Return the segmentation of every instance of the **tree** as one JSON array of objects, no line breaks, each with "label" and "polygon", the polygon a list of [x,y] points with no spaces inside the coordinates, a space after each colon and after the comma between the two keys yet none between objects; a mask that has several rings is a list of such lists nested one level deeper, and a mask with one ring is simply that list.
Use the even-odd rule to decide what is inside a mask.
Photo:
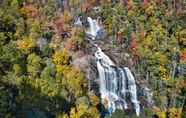
[{"label": "tree", "polygon": [[99,118],[99,114],[96,108],[94,107],[89,107],[85,104],[80,104],[75,107],[71,109],[70,114],[71,115],[66,115],[66,114],[61,116],[59,115],[55,118]]},{"label": "tree", "polygon": [[25,50],[27,50],[35,47],[36,45],[36,41],[31,37],[27,37],[23,38],[23,40],[17,40],[18,49],[19,48]]},{"label": "tree", "polygon": [[35,53],[31,53],[33,54],[28,55],[27,60],[27,64],[28,62],[27,66],[27,70],[29,74],[33,77],[37,77],[39,75],[41,68],[41,63],[42,59],[37,55]]},{"label": "tree", "polygon": [[53,56],[53,60],[56,65],[68,65],[69,61],[68,63],[69,59],[69,57],[66,49],[64,48],[63,50],[59,50],[55,52]]}]

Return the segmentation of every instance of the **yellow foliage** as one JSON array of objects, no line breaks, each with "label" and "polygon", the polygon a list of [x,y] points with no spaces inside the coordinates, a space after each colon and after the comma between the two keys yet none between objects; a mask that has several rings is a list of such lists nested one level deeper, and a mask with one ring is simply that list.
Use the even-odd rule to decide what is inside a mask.
[{"label": "yellow foliage", "polygon": [[15,74],[19,74],[21,71],[21,66],[19,64],[15,64],[13,65],[13,69],[15,73]]},{"label": "yellow foliage", "polygon": [[48,96],[52,97],[57,95],[58,93],[58,88],[56,87],[57,85],[57,83],[53,83],[51,84],[47,79],[43,79],[37,78],[39,79],[30,79],[30,83],[32,86],[33,87],[38,90],[40,90],[41,93]]},{"label": "yellow foliage", "polygon": [[72,18],[71,13],[67,10],[65,10],[63,14],[63,18],[65,23],[68,23]]},{"label": "yellow foliage", "polygon": [[127,14],[128,17],[131,18],[129,17],[134,17],[135,15],[135,11],[131,10],[129,10]]},{"label": "yellow foliage", "polygon": [[162,102],[167,100],[167,97],[165,96],[159,96],[159,97],[161,101]]},{"label": "yellow foliage", "polygon": [[18,40],[17,43],[18,48],[23,49],[28,49],[32,48],[36,46],[36,44],[35,40],[31,37],[26,37],[22,40]]},{"label": "yellow foliage", "polygon": [[181,30],[178,34],[179,34],[179,38],[180,42],[184,45],[186,45],[186,29]]},{"label": "yellow foliage", "polygon": [[169,115],[169,118],[181,118],[182,109],[181,108],[177,108],[173,107],[174,108],[168,108],[170,109],[163,111],[159,109],[161,108],[155,107],[153,109],[156,115],[160,118],[167,118],[166,115],[167,111]]},{"label": "yellow foliage", "polygon": [[90,94],[89,96],[91,103],[95,106],[99,104],[100,102],[99,98],[97,98],[99,97],[94,94]]},{"label": "yellow foliage", "polygon": [[82,94],[83,90],[82,86],[83,87],[85,87],[85,83],[84,74],[77,70],[73,69],[69,70],[67,71],[69,72],[64,73],[66,84],[68,88],[71,92],[75,94],[76,97],[80,96]]},{"label": "yellow foliage", "polygon": [[72,68],[71,67],[70,65],[56,65],[56,69],[57,73],[61,73],[65,74],[69,72],[68,71]]},{"label": "yellow foliage", "polygon": [[71,93],[76,97],[81,96],[83,92],[83,88],[87,87],[86,86],[84,76],[84,74],[78,70],[72,67],[73,66],[68,64],[69,57],[66,49],[62,49],[64,50],[60,50],[56,51],[54,55],[53,56],[53,60],[56,65],[56,67],[57,73],[62,74],[64,78],[62,80],[62,84],[67,87],[70,92]]},{"label": "yellow foliage", "polygon": [[168,63],[168,59],[166,55],[167,54],[164,54],[160,52],[157,52],[153,54],[151,58],[155,60],[161,64],[164,65]]},{"label": "yellow foliage", "polygon": [[158,117],[161,118],[166,118],[166,112],[162,111],[161,110],[160,108],[156,107],[154,107],[153,110]]},{"label": "yellow foliage", "polygon": [[85,104],[80,104],[78,105],[74,108],[71,109],[69,118],[79,118],[83,117],[92,118],[99,118],[99,113],[97,109],[95,108],[97,107],[90,107]]},{"label": "yellow foliage", "polygon": [[149,15],[154,15],[155,9],[155,7],[153,2],[150,2],[152,3],[145,8],[145,13]]},{"label": "yellow foliage", "polygon": [[80,4],[81,1],[79,0],[69,0],[70,7],[71,6],[73,6],[74,7]]},{"label": "yellow foliage", "polygon": [[160,66],[159,69],[159,75],[161,80],[168,80],[169,78],[168,74],[166,73],[168,73],[166,68],[164,66]]},{"label": "yellow foliage", "polygon": [[54,55],[53,56],[53,60],[56,65],[67,65],[69,60],[69,58],[67,50],[64,48],[65,49],[56,51]]},{"label": "yellow foliage", "polygon": [[177,108],[173,107],[174,108],[171,108],[168,110],[170,114],[170,118],[181,118],[182,109],[181,108]]},{"label": "yellow foliage", "polygon": [[158,112],[157,113],[158,117],[161,118],[166,118],[166,112],[162,111]]},{"label": "yellow foliage", "polygon": [[162,73],[166,73],[167,71],[165,67],[164,66],[160,66],[159,69],[160,72]]},{"label": "yellow foliage", "polygon": [[55,118],[69,118],[67,114],[62,114],[64,113],[61,114],[57,114]]},{"label": "yellow foliage", "polygon": [[35,17],[39,15],[39,11],[36,6],[32,5],[27,5],[25,6],[20,9],[20,13],[28,17]]}]

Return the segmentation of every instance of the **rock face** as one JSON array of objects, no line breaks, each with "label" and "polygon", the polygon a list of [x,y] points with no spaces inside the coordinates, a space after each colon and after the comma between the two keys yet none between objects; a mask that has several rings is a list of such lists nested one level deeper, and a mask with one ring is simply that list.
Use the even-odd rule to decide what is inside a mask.
[{"label": "rock face", "polygon": [[98,83],[97,79],[98,73],[96,67],[96,61],[94,56],[92,55],[88,55],[89,54],[85,55],[81,56],[83,57],[77,58],[71,63],[75,66],[73,67],[75,67],[82,70],[85,74],[85,76],[88,81],[88,87],[89,91],[93,90],[98,91],[98,85],[97,81]]}]

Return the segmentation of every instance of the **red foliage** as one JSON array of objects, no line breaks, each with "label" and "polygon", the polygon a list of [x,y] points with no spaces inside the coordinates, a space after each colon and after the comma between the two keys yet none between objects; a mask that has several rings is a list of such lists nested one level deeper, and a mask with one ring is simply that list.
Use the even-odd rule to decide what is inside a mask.
[{"label": "red foliage", "polygon": [[182,7],[180,3],[176,3],[176,15],[179,16],[180,16],[182,11]]},{"label": "red foliage", "polygon": [[136,40],[134,38],[131,42],[130,47],[133,49],[135,49],[137,45]]},{"label": "red foliage", "polygon": [[142,4],[144,7],[148,5],[149,1],[150,0],[143,0],[143,3]]},{"label": "red foliage", "polygon": [[129,10],[133,8],[133,2],[129,0],[127,2],[127,7]]},{"label": "red foliage", "polygon": [[131,0],[123,0],[122,3],[125,7],[126,5],[128,9],[132,9],[133,7],[133,1]]},{"label": "red foliage", "polygon": [[122,2],[125,7],[127,5],[127,1],[129,0],[123,0]]},{"label": "red foliage", "polygon": [[182,52],[181,57],[181,61],[186,62],[186,51],[184,52]]},{"label": "red foliage", "polygon": [[178,16],[181,15],[182,9],[181,3],[180,0],[174,0],[172,1],[173,7],[174,7],[176,11],[176,15]]},{"label": "red foliage", "polygon": [[57,18],[54,22],[54,28],[57,32],[59,35],[63,32],[64,32],[64,21],[62,17]]},{"label": "red foliage", "polygon": [[123,32],[118,32],[117,35],[117,41],[120,43],[122,43],[124,38],[123,36]]},{"label": "red foliage", "polygon": [[135,33],[132,33],[131,36],[130,48],[133,50],[136,49],[137,45]]},{"label": "red foliage", "polygon": [[71,39],[67,39],[64,43],[64,47],[68,50],[73,51],[77,49],[77,48],[74,41]]}]

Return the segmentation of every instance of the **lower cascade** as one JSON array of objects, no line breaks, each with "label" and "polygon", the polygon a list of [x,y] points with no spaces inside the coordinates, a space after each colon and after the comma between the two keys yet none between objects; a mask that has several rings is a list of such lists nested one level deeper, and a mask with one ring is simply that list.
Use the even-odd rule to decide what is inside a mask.
[{"label": "lower cascade", "polygon": [[124,68],[118,67],[117,67],[109,57],[98,47],[98,49],[95,54],[95,55],[97,62],[97,67],[99,75],[100,84],[100,88],[101,100],[104,105],[106,104],[107,106],[107,108],[110,114],[114,112],[116,109],[120,109],[123,110],[128,108],[126,100],[127,98],[127,93],[129,93],[130,97],[130,101],[132,102],[137,116],[139,116],[140,112],[140,104],[137,98],[137,93],[135,80],[133,75],[128,67],[122,67]]}]

